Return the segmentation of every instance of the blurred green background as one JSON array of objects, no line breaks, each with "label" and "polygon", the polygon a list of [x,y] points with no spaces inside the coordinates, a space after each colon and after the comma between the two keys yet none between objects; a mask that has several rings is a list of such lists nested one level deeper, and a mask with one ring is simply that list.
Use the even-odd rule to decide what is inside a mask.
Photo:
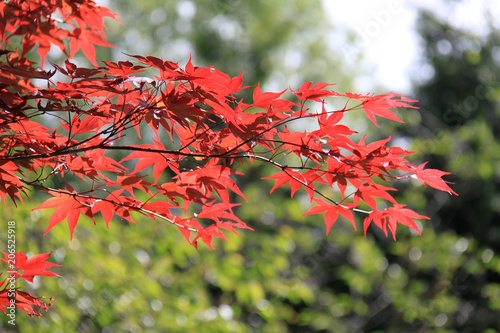
[{"label": "blurred green background", "polygon": [[[103,221],[81,221],[70,243],[68,229],[62,224],[43,237],[51,210],[28,211],[38,205],[36,196],[17,208],[10,204],[0,207],[4,221],[16,220],[17,245],[33,254],[54,250],[52,260],[64,267],[55,269],[64,278],[42,278],[24,286],[38,295],[54,296],[54,306],[41,318],[32,318],[18,312],[16,328],[12,328],[2,316],[1,332],[392,332],[497,332],[500,325],[500,224],[500,167],[499,122],[500,34],[492,21],[488,31],[479,36],[454,26],[431,11],[418,10],[418,32],[423,48],[428,80],[416,82],[409,97],[420,100],[420,112],[398,113],[408,123],[403,126],[381,121],[381,129],[370,128],[370,138],[381,139],[391,134],[396,143],[418,152],[410,158],[413,164],[430,161],[427,166],[452,172],[448,177],[459,197],[407,183],[398,184],[399,200],[432,219],[421,224],[422,237],[400,227],[397,242],[388,239],[378,230],[371,228],[366,239],[341,218],[326,237],[322,216],[300,217],[307,205],[298,194],[292,201],[286,188],[268,195],[272,182],[255,180],[273,171],[255,164],[241,167],[245,175],[236,179],[249,200],[237,212],[255,231],[241,231],[240,236],[228,234],[229,242],[215,242],[215,252],[202,245],[198,252],[170,225],[145,219],[133,226],[114,219],[108,231]],[[125,54],[149,54],[185,64],[191,52],[195,65],[211,65],[234,76],[244,71],[245,84],[261,82],[265,90],[281,91],[289,86],[296,89],[302,81],[338,82],[337,89],[357,91],[353,79],[361,73],[358,59],[346,61],[343,54],[326,40],[327,33],[337,28],[327,20],[320,0],[151,1],[126,0],[105,2],[120,15],[123,26],[109,21],[108,37],[115,49],[100,49],[97,59],[126,59]],[[355,119],[354,130],[364,125],[363,119]],[[444,1],[451,12],[457,2]],[[6,228],[1,228],[0,239],[5,239]]]}]

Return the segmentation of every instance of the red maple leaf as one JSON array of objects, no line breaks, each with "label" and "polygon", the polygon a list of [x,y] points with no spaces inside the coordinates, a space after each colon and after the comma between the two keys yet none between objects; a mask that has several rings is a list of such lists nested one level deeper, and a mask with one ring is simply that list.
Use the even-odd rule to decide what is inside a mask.
[{"label": "red maple leaf", "polygon": [[354,199],[354,203],[357,205],[361,199],[373,209],[376,209],[377,205],[375,199],[372,197],[378,197],[390,201],[395,204],[397,204],[396,200],[386,191],[396,191],[396,189],[387,187],[377,184],[362,184],[358,189],[355,194]]},{"label": "red maple leaf", "polygon": [[[14,298],[10,297],[12,293],[12,290],[5,287],[0,292],[0,308],[4,314],[7,314],[6,308],[12,306],[11,300],[15,299],[14,303],[16,307],[26,312],[30,316],[35,316],[39,317],[42,315],[41,310],[47,311],[52,304],[50,303],[46,303],[40,299],[41,297],[34,296],[30,293],[16,289],[14,290],[15,296]],[[0,283],[0,287],[3,285]]]},{"label": "red maple leaf", "polygon": [[319,205],[313,206],[306,212],[302,216],[321,213],[325,212],[324,220],[327,229],[326,234],[328,235],[331,228],[338,218],[338,214],[342,215],[345,218],[350,221],[356,231],[357,229],[352,211],[352,209],[357,205],[351,204],[336,204],[328,203],[323,200],[319,199],[313,199],[313,201]]},{"label": "red maple leaf", "polygon": [[450,173],[435,169],[424,169],[425,165],[429,162],[425,162],[416,167],[414,171],[414,175],[411,177],[417,179],[425,186],[426,184],[434,188],[447,192],[451,194],[458,195],[457,193],[453,191],[441,177],[445,175],[452,174]]},{"label": "red maple leaf", "polygon": [[84,54],[87,58],[94,66],[98,66],[95,57],[95,49],[94,45],[99,45],[109,47],[114,47],[113,45],[107,42],[98,34],[94,32],[84,29],[76,28],[72,33],[72,39],[71,37],[70,42],[71,58],[80,48]]},{"label": "red maple leaf", "polygon": [[260,86],[259,82],[253,92],[253,102],[252,106],[267,110],[272,104],[272,103],[276,103],[276,101],[286,90],[283,91],[278,93],[268,92],[262,93]]},{"label": "red maple leaf", "polygon": [[391,94],[393,93],[371,96],[367,94],[364,95],[349,93],[350,92],[342,94],[335,94],[338,96],[343,96],[361,101],[366,115],[378,128],[375,115],[404,123],[393,112],[388,109],[393,108],[402,107],[407,108],[418,108],[406,102],[417,102],[415,101],[404,97],[400,94]]},{"label": "red maple leaf", "polygon": [[195,214],[195,217],[200,218],[210,219],[216,222],[216,223],[209,226],[198,231],[197,235],[193,241],[193,245],[197,248],[197,240],[200,239],[207,244],[210,248],[214,249],[211,243],[212,241],[212,237],[218,237],[228,241],[227,239],[220,229],[221,228],[232,232],[238,234],[235,230],[234,227],[253,230],[237,217],[236,217],[232,211],[232,207],[239,205],[239,204],[218,203],[214,204],[208,204],[204,206],[199,214]]},{"label": "red maple leaf", "polygon": [[372,221],[376,225],[383,230],[386,236],[388,236],[387,227],[389,227],[395,241],[396,239],[396,233],[397,223],[402,224],[416,231],[420,234],[418,227],[412,219],[429,219],[429,217],[418,214],[412,210],[403,207],[407,205],[394,204],[394,206],[383,210],[373,210],[364,220],[364,233],[366,238],[366,233],[369,226]]},{"label": "red maple leaf", "polygon": [[0,158],[0,196],[5,206],[5,197],[8,195],[14,203],[16,197],[22,201],[21,192],[25,192],[21,182],[14,172],[18,172],[20,171],[19,167],[12,162]]},{"label": "red maple leaf", "polygon": [[306,82],[301,85],[298,91],[291,91],[301,100],[310,100],[318,102],[322,102],[320,98],[328,97],[329,96],[333,96],[335,93],[329,90],[324,90],[325,87],[333,85],[334,84],[322,83],[317,83],[311,87],[312,82]]},{"label": "red maple leaf", "polygon": [[314,197],[314,183],[309,181],[305,175],[293,170],[287,170],[276,173],[273,176],[261,178],[264,179],[276,179],[275,185],[273,187],[270,191],[272,194],[274,190],[288,183],[290,184],[291,192],[291,196],[293,199],[294,194],[300,187],[304,186],[310,197]]},{"label": "red maple leaf", "polygon": [[67,223],[70,230],[70,235],[72,240],[74,230],[78,222],[81,211],[87,216],[93,218],[91,208],[91,204],[94,200],[83,198],[78,198],[73,188],[66,184],[66,186],[71,191],[66,193],[52,192],[54,191],[48,192],[54,196],[39,206],[33,209],[34,210],[49,208],[56,208],[52,214],[49,221],[49,225],[44,235],[46,235],[53,227],[61,222],[65,219],[67,219]]},{"label": "red maple leaf", "polygon": [[[159,178],[165,169],[169,168],[176,173],[178,173],[178,156],[174,156],[166,153],[159,154],[158,151],[166,151],[166,150],[162,143],[153,138],[154,145],[144,145],[134,146],[142,150],[134,151],[120,161],[121,162],[133,159],[139,159],[136,164],[132,174],[135,174],[148,167],[153,166],[153,174],[155,178],[154,184],[156,184]],[[151,153],[143,149],[152,149]]]},{"label": "red maple leaf", "polygon": [[24,311],[29,315],[41,316],[40,309],[48,310],[52,304],[43,302],[40,298],[22,290],[18,287],[11,290],[9,279],[14,279],[21,278],[32,283],[35,276],[46,276],[51,277],[60,275],[48,270],[55,266],[62,266],[46,261],[50,257],[51,253],[46,253],[35,255],[29,258],[21,251],[13,255],[3,252],[4,258],[0,260],[8,264],[9,277],[0,282],[0,287],[4,286],[0,291],[0,308],[5,315],[6,309],[14,304],[18,308]]},{"label": "red maple leaf", "polygon": [[179,185],[186,186],[196,191],[194,192],[203,193],[207,196],[210,196],[214,190],[215,190],[223,202],[229,202],[229,194],[228,189],[229,189],[247,201],[245,196],[233,180],[228,176],[235,174],[242,174],[222,165],[217,165],[217,159],[212,159],[202,167],[181,173],[174,177]]},{"label": "red maple leaf", "polygon": [[21,251],[15,254],[14,260],[11,258],[8,253],[2,252],[5,258],[6,259],[0,259],[2,261],[9,264],[13,263],[13,268],[9,268],[8,271],[16,278],[20,277],[26,280],[26,281],[33,282],[34,276],[48,276],[50,277],[59,275],[55,273],[47,270],[54,266],[62,266],[60,265],[45,261],[50,257],[53,252],[35,255],[29,258]]}]

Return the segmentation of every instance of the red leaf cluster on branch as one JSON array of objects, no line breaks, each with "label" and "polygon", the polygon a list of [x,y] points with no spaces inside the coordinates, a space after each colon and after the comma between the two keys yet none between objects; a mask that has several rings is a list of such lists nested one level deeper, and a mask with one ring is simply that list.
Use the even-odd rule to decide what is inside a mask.
[{"label": "red leaf cluster on branch", "polygon": [[[235,228],[252,229],[235,215],[234,195],[246,199],[232,177],[239,175],[234,162],[256,162],[272,164],[276,169],[272,191],[284,185],[290,184],[292,196],[302,188],[313,206],[303,215],[324,213],[328,233],[340,214],[356,227],[353,211],[365,215],[364,230],[373,222],[387,234],[387,224],[394,237],[398,223],[417,230],[414,220],[426,218],[399,204],[389,193],[395,189],[381,184],[410,177],[437,189],[456,194],[441,177],[448,173],[411,164],[406,157],[412,153],[400,148],[386,146],[389,139],[366,143],[364,137],[356,142],[349,137],[357,132],[340,122],[347,112],[363,111],[377,127],[376,116],[401,121],[390,109],[398,107],[415,109],[414,101],[397,94],[367,95],[334,92],[327,83],[304,83],[294,94],[294,100],[281,98],[285,92],[262,92],[259,85],[253,88],[253,101],[245,101],[237,96],[242,90],[251,88],[242,86],[242,76],[231,77],[212,67],[195,67],[190,60],[183,69],[175,63],[151,56],[131,55],[130,61],[104,62],[101,67],[81,68],[69,60],[80,48],[95,66],[94,45],[110,46],[104,41],[103,17],[116,17],[111,11],[88,0],[70,1],[31,0],[0,3],[0,35],[2,39],[0,83],[0,195],[4,202],[7,195],[15,202],[32,189],[49,193],[51,197],[35,209],[54,208],[47,231],[66,219],[72,236],[81,214],[95,221],[94,217],[100,213],[108,226],[114,215],[133,223],[137,218],[133,213],[166,221],[177,227],[188,241],[195,246],[200,239],[212,248],[213,237],[225,238],[223,229],[236,233]],[[24,56],[36,44],[42,63],[52,43],[68,55],[63,67],[55,64],[53,72],[38,68]],[[314,130],[290,131],[290,125],[304,120],[315,123]],[[340,109],[329,108],[326,100],[331,98],[342,99],[346,106]],[[22,36],[20,53],[13,46],[13,36]],[[135,131],[142,144],[129,142]],[[143,72],[155,73],[153,77],[142,77]],[[57,10],[63,19],[52,18]],[[71,29],[60,29],[61,22]],[[69,41],[69,53],[64,39]],[[65,177],[65,182],[53,180]]]},{"label": "red leaf cluster on branch", "polygon": [[55,273],[47,270],[54,266],[61,266],[45,261],[50,257],[51,253],[46,253],[32,256],[30,259],[21,251],[12,255],[2,251],[4,259],[0,258],[0,260],[9,265],[8,271],[8,276],[0,282],[0,297],[0,309],[5,315],[13,307],[18,308],[26,312],[30,316],[41,316],[41,309],[48,310],[52,304],[43,302],[39,297],[35,296],[30,293],[20,290],[15,280],[21,278],[32,283],[35,276],[60,276]]}]

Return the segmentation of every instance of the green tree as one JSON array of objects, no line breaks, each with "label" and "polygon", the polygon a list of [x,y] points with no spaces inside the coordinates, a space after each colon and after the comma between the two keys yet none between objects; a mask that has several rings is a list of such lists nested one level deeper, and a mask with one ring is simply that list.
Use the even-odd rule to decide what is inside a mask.
[{"label": "green tree", "polygon": [[[345,90],[351,89],[351,79],[356,73],[356,66],[349,68],[343,64],[341,54],[328,44],[328,36],[334,29],[326,17],[320,0],[307,1],[303,0],[245,1],[241,0],[189,1],[185,0],[151,1],[126,0],[110,2],[110,8],[119,13],[124,24],[110,23],[108,40],[117,46],[113,53],[113,58],[125,58],[120,52],[142,54],[146,51],[151,55],[185,63],[192,53],[194,63],[203,66],[212,66],[232,76],[238,75],[244,70],[245,82],[250,85],[261,83],[265,89],[275,91],[284,86],[295,86],[307,81],[322,81],[334,79]],[[130,22],[138,23],[130,26]]]},{"label": "green tree", "polygon": [[[425,160],[437,168],[443,168],[453,173],[449,180],[454,181],[459,197],[452,200],[447,196],[436,195],[429,192],[412,191],[406,194],[406,199],[425,210],[432,219],[429,223],[436,232],[436,242],[442,243],[456,239],[446,266],[436,266],[434,272],[420,266],[421,281],[428,284],[444,278],[444,286],[435,290],[453,297],[455,310],[448,313],[445,327],[463,332],[473,332],[498,329],[500,322],[496,314],[499,308],[498,295],[500,288],[499,244],[500,230],[498,223],[499,204],[500,146],[499,140],[500,126],[499,89],[500,67],[498,43],[500,39],[500,33],[488,16],[483,17],[488,32],[481,36],[460,28],[429,11],[421,11],[419,21],[419,32],[425,43],[425,59],[429,67],[422,67],[427,73],[427,80],[415,84],[415,97],[420,100],[421,119],[410,126],[404,128],[402,136],[413,138],[413,150],[418,151],[418,158]],[[460,2],[445,4],[452,14]],[[438,262],[440,256],[435,251]],[[417,248],[424,251],[422,246]]]}]

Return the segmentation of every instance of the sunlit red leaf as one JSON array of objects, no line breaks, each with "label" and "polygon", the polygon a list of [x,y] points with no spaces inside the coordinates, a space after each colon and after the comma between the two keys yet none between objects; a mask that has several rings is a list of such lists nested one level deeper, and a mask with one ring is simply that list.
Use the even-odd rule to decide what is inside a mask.
[{"label": "sunlit red leaf", "polygon": [[451,174],[448,172],[446,172],[435,169],[424,169],[427,162],[421,164],[415,168],[413,177],[417,179],[424,185],[428,185],[439,190],[447,192],[451,194],[458,195],[455,191],[452,190],[442,178],[443,176]]},{"label": "sunlit red leaf", "polygon": [[416,231],[420,234],[421,232],[416,224],[412,219],[429,219],[428,217],[420,215],[413,211],[403,207],[406,205],[395,204],[394,206],[383,210],[373,210],[364,220],[364,232],[366,238],[366,233],[369,226],[371,222],[372,222],[384,231],[385,235],[388,236],[387,227],[388,227],[392,234],[395,241],[396,239],[396,235],[397,223],[402,224]]},{"label": "sunlit red leaf", "polygon": [[2,251],[5,259],[0,259],[2,261],[9,264],[14,262],[14,269],[9,269],[9,273],[16,273],[13,275],[17,278],[20,277],[32,283],[35,276],[48,276],[50,277],[59,275],[55,273],[47,270],[52,267],[60,265],[45,261],[51,256],[51,253],[47,253],[35,255],[29,258],[24,254],[23,255],[22,250],[20,252],[16,253],[14,259],[13,259],[6,253]]},{"label": "sunlit red leaf", "polygon": [[55,226],[67,218],[67,223],[70,230],[70,235],[72,240],[74,230],[78,222],[81,212],[88,216],[91,216],[90,205],[85,203],[89,200],[83,199],[79,199],[70,193],[64,193],[52,192],[53,197],[47,200],[38,207],[33,209],[34,210],[50,208],[56,208],[50,217],[49,224],[45,233],[43,234],[45,235]]},{"label": "sunlit red leaf", "polygon": [[338,214],[342,215],[346,219],[351,222],[355,230],[357,230],[352,209],[356,206],[352,204],[338,204],[328,203],[323,200],[319,199],[314,199],[314,202],[318,204],[318,205],[312,207],[306,212],[302,216],[313,214],[317,214],[325,212],[324,218],[326,227],[326,234],[328,235],[331,228],[338,218]]}]

